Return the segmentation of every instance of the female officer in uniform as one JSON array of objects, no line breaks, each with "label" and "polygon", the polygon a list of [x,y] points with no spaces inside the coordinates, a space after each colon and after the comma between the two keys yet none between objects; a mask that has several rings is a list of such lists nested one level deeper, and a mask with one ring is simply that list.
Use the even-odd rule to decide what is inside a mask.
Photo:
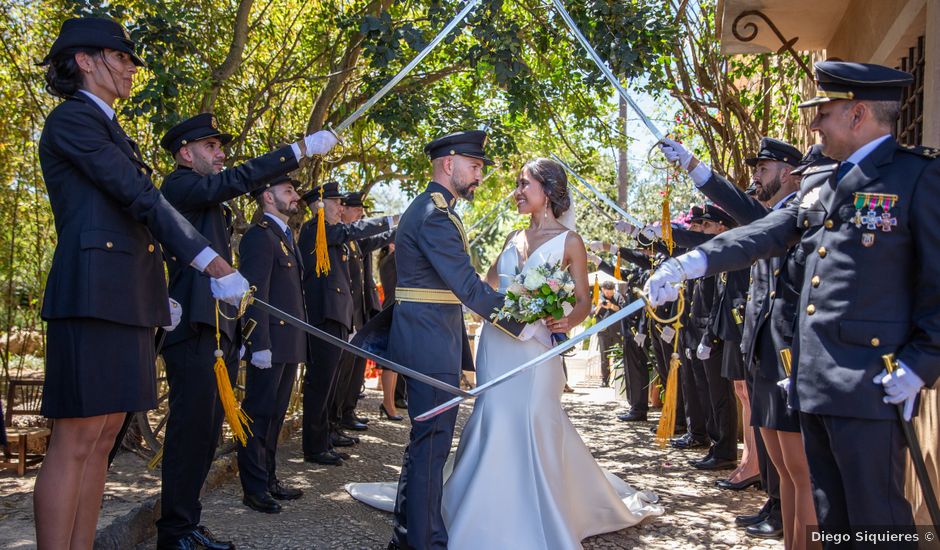
[{"label": "female officer in uniform", "polygon": [[143,161],[139,149],[114,120],[113,104],[117,98],[128,98],[136,67],[143,64],[123,27],[110,19],[84,18],[66,20],[42,65],[46,65],[46,90],[64,100],[47,117],[39,144],[40,162],[53,213],[58,239],[46,287],[41,317],[47,321],[46,376],[41,414],[56,419],[50,445],[36,483],[34,502],[38,548],[92,548],[103,490],[108,455],[126,413],[151,409],[156,406],[154,327],[172,325],[161,249],[211,275],[214,297],[236,303],[247,288],[246,281],[208,246],[208,241],[165,201],[150,179],[151,170]]}]

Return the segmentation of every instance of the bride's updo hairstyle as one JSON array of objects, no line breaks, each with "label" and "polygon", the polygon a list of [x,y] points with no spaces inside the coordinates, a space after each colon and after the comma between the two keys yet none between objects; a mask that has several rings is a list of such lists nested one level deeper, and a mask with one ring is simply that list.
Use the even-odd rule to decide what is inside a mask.
[{"label": "bride's updo hairstyle", "polygon": [[523,171],[527,171],[530,177],[541,184],[543,192],[547,195],[554,217],[558,218],[571,207],[571,201],[568,191],[568,182],[565,170],[558,162],[548,158],[536,158],[526,163],[523,167]]}]

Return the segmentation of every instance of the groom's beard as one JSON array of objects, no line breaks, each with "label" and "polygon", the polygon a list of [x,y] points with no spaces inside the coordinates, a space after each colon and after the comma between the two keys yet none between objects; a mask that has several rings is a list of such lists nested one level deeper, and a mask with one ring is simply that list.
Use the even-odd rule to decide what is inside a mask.
[{"label": "groom's beard", "polygon": [[465,181],[460,177],[456,175],[452,178],[452,185],[457,195],[467,201],[472,202],[476,188],[479,186],[480,182],[476,179]]}]

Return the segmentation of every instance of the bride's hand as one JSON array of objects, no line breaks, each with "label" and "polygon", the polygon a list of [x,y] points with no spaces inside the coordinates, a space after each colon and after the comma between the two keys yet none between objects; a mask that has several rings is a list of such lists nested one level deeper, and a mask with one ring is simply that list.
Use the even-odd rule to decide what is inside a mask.
[{"label": "bride's hand", "polygon": [[571,328],[567,315],[557,320],[551,317],[545,318],[545,323],[546,325],[552,333],[567,333]]}]

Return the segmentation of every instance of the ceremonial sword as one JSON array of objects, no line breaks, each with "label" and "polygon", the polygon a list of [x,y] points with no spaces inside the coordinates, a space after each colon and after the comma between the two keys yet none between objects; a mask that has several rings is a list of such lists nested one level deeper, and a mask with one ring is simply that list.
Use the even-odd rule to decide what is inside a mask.
[{"label": "ceremonial sword", "polygon": [[609,316],[577,336],[564,341],[525,363],[497,377],[470,390],[468,396],[460,395],[415,417],[415,421],[425,421],[457,406],[468,399],[477,397],[491,388],[535,367],[540,364],[561,354],[577,345],[595,334],[604,330],[628,316],[642,309],[647,303],[645,299],[641,297],[617,312]]},{"label": "ceremonial sword", "polygon": [[303,321],[252,295],[247,303],[299,329],[304,332],[362,358],[368,359],[383,367],[456,396],[460,396],[464,399],[474,397],[471,393],[399,364],[367,351],[344,340],[317,328]]},{"label": "ceremonial sword", "polygon": [[344,131],[385,95],[421,62],[470,12],[481,0],[469,0],[464,7],[425,48],[376,93],[355,111],[333,129],[334,134],[338,134]]},{"label": "ceremonial sword", "polygon": [[663,140],[665,136],[653,123],[650,119],[630,96],[620,83],[613,73],[580,31],[560,0],[552,0],[552,3],[556,8],[558,12],[576,38],[588,53],[596,65],[601,71],[607,79],[615,88],[623,99],[631,106],[632,110],[636,113],[647,128],[659,141]]},{"label": "ceremonial sword", "polygon": [[619,221],[612,216],[599,205],[581,191],[575,186],[573,185],[569,188],[572,190],[579,196],[589,203],[595,210],[610,220],[614,222]]}]

